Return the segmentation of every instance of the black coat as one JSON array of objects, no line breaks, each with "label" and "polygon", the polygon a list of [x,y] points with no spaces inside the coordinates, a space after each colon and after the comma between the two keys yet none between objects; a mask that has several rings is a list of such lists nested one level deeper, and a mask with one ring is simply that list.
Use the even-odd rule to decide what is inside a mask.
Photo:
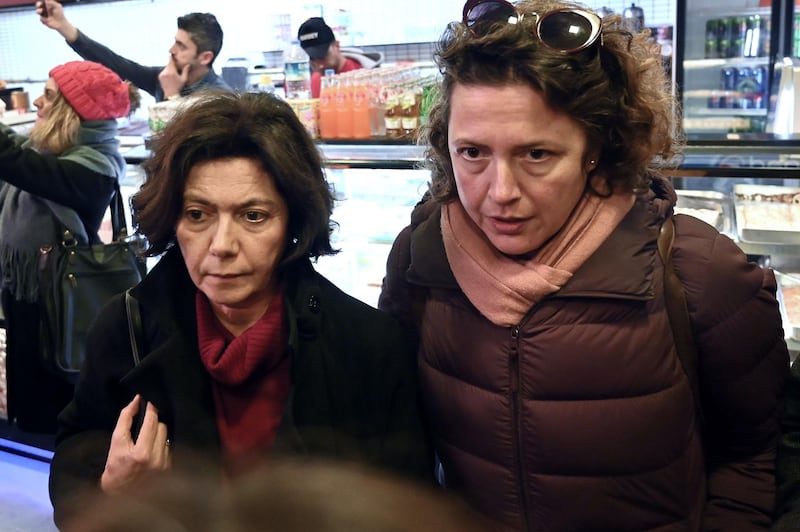
[{"label": "black coat", "polygon": [[[429,459],[417,404],[415,351],[393,318],[347,295],[314,271],[306,260],[284,277],[284,296],[289,330],[292,388],[271,454],[287,452],[362,460],[419,477],[426,476]],[[76,396],[59,417],[60,428],[50,474],[50,493],[57,524],[86,505],[73,495],[87,487],[96,491],[103,471],[113,429],[121,410],[138,393],[158,408],[160,420],[168,424],[174,470],[197,468],[197,453],[218,465],[221,460],[220,442],[216,424],[211,378],[200,360],[195,313],[195,290],[178,249],[172,248],[132,293],[139,300],[146,345],[140,366],[134,368],[123,296],[116,297],[109,302],[89,333],[87,358],[77,386]]]}]

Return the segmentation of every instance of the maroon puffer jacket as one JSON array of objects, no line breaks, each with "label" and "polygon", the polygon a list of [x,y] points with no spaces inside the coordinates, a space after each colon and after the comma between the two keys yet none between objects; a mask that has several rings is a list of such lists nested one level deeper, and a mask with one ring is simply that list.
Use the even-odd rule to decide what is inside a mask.
[{"label": "maroon puffer jacket", "polygon": [[416,209],[411,225],[398,237],[390,256],[379,307],[402,319],[419,337],[421,390],[436,448],[443,465],[448,486],[461,490],[472,504],[510,529],[543,531],[634,530],[756,530],[769,528],[774,498],[774,464],[781,390],[788,371],[788,357],[776,301],[774,275],[751,264],[731,240],[693,217],[675,216],[674,265],[684,286],[698,349],[704,424],[697,420],[691,389],[676,354],[664,305],[663,266],[655,247],[659,229],[674,204],[674,192],[666,180],[655,180],[652,192],[642,196],[614,233],[560,291],[538,303],[516,327],[498,327],[482,317],[461,292],[449,268],[441,241],[438,207],[424,204]]}]

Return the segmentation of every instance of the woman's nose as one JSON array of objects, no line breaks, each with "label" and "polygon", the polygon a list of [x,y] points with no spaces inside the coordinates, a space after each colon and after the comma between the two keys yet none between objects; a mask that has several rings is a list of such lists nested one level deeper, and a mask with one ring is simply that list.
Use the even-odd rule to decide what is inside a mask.
[{"label": "woman's nose", "polygon": [[512,163],[498,159],[489,169],[494,172],[490,179],[490,184],[488,192],[491,199],[497,203],[507,203],[520,197],[520,191],[518,181]]},{"label": "woman's nose", "polygon": [[234,254],[236,251],[236,243],[237,241],[235,231],[236,227],[232,220],[222,216],[219,220],[214,230],[209,248],[209,251],[213,254],[219,256]]}]

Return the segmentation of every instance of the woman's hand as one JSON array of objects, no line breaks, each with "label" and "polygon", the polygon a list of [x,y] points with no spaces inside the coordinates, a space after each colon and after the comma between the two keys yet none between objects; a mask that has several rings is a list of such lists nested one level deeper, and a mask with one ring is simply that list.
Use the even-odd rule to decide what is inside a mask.
[{"label": "woman's hand", "polygon": [[110,448],[104,471],[100,481],[101,489],[107,493],[118,493],[126,487],[145,477],[151,472],[167,470],[171,463],[166,425],[158,421],[158,411],[154,405],[147,403],[145,415],[136,441],[132,439],[131,431],[132,425],[142,399],[138,394],[121,412],[111,438]]}]

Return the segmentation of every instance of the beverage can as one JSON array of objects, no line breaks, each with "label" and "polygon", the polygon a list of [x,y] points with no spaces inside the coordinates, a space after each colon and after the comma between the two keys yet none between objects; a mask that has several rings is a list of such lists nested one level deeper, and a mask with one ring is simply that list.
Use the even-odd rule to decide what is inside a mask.
[{"label": "beverage can", "polygon": [[722,91],[716,90],[712,90],[707,102],[707,107],[713,109],[717,109],[721,107]]},{"label": "beverage can", "polygon": [[768,74],[767,67],[763,65],[752,68],[752,78],[754,83],[753,106],[754,108],[761,109],[765,108],[766,104],[766,99],[768,79]]},{"label": "beverage can", "polygon": [[735,96],[733,108],[749,109],[753,107],[753,95],[755,91],[755,83],[752,75],[752,71],[750,67],[741,67],[737,70]]},{"label": "beverage can", "polygon": [[718,47],[717,43],[718,31],[718,27],[719,19],[710,19],[706,21],[705,58],[718,58]]},{"label": "beverage can", "polygon": [[728,52],[726,57],[745,57],[745,41],[747,29],[747,17],[732,17],[729,30],[730,38]]},{"label": "beverage can", "polygon": [[794,17],[793,32],[793,41],[794,39],[793,48],[793,57],[800,57],[800,13],[795,13]]},{"label": "beverage can", "polygon": [[759,36],[758,57],[765,57],[769,56],[771,35],[770,29],[771,27],[771,20],[769,16],[762,16],[760,19],[760,31]]},{"label": "beverage can", "polygon": [[734,18],[730,17],[731,18],[723,18],[719,19],[718,24],[717,43],[718,57],[723,58],[728,57],[729,49],[730,49],[731,35],[730,31],[733,24]]},{"label": "beverage can", "polygon": [[719,107],[722,108],[734,108],[737,99],[735,95],[738,73],[736,68],[730,67],[721,69],[720,89],[722,90]]},{"label": "beverage can", "polygon": [[737,85],[737,79],[738,73],[736,68],[732,67],[726,67],[721,69],[720,89],[725,90],[735,90]]},{"label": "beverage can", "polygon": [[746,57],[757,57],[760,43],[760,15],[751,15],[747,17],[746,30],[744,41],[743,55]]}]

